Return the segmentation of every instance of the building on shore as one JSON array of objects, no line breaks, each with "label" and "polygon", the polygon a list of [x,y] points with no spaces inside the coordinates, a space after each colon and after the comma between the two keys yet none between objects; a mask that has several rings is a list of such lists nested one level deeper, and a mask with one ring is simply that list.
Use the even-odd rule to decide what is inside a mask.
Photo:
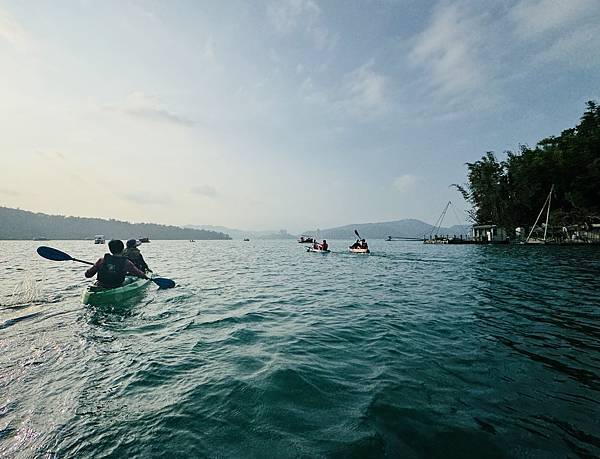
[{"label": "building on shore", "polygon": [[471,238],[474,244],[506,244],[510,242],[506,232],[505,228],[490,224],[484,225],[473,225],[471,231]]}]

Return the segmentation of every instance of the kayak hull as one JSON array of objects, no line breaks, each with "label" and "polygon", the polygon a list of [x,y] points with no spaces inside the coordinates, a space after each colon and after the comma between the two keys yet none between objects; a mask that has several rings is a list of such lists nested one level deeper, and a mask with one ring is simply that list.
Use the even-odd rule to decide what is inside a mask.
[{"label": "kayak hull", "polygon": [[307,252],[311,252],[318,253],[326,254],[332,252],[329,250],[325,250],[315,249],[311,247],[308,247],[307,250]]},{"label": "kayak hull", "polygon": [[87,305],[114,304],[123,301],[141,294],[147,288],[151,281],[149,280],[131,276],[127,276],[126,281],[122,286],[110,289],[106,289],[92,284],[87,286],[82,293],[82,303]]},{"label": "kayak hull", "polygon": [[352,253],[367,254],[371,253],[369,249],[357,248],[349,248],[349,251]]}]

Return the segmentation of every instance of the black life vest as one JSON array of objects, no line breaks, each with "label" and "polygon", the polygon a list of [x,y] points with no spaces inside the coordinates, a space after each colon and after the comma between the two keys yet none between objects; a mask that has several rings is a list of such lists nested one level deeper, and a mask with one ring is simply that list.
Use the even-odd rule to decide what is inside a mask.
[{"label": "black life vest", "polygon": [[103,263],[98,271],[97,276],[98,281],[103,287],[110,288],[118,287],[124,282],[126,273],[126,266],[127,258],[110,254],[105,254]]}]

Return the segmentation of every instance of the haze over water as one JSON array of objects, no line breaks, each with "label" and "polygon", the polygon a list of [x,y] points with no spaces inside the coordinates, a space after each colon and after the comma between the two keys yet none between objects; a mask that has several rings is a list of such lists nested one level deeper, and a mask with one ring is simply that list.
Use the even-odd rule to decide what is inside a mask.
[{"label": "haze over water", "polygon": [[[600,313],[600,250],[591,247],[471,246],[438,246],[398,242],[370,241],[372,256],[348,255],[346,241],[332,241],[330,255],[312,254],[293,241],[212,241],[208,242],[154,241],[141,247],[150,266],[160,275],[177,280],[178,288],[158,292],[153,286],[138,300],[113,307],[81,306],[85,265],[46,261],[35,254],[36,242],[0,242],[0,457],[513,457],[591,457],[600,455]],[[83,241],[55,241],[46,243],[79,258],[94,261],[106,248]]]}]

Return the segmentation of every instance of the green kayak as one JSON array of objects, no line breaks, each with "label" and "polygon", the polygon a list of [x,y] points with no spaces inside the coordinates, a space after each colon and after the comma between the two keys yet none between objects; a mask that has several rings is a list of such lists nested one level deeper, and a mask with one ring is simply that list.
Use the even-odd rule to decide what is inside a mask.
[{"label": "green kayak", "polygon": [[142,293],[151,281],[137,277],[131,276],[127,276],[123,286],[108,289],[97,285],[95,283],[88,286],[84,289],[82,296],[82,303],[90,305],[118,303]]}]

